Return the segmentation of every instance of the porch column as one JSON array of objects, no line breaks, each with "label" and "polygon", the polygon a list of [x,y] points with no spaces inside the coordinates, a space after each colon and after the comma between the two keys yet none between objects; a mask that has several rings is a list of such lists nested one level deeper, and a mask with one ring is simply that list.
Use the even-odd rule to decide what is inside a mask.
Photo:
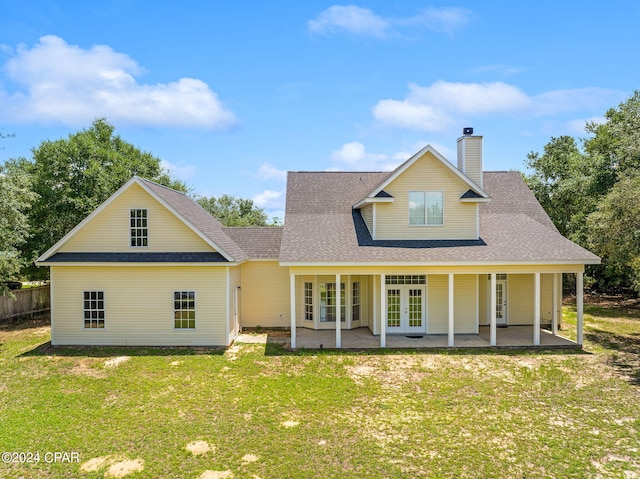
[{"label": "porch column", "polygon": [[534,327],[533,336],[533,346],[540,346],[540,273],[536,272],[534,275],[534,320],[533,329]]},{"label": "porch column", "polygon": [[381,348],[386,348],[386,333],[387,321],[385,307],[385,291],[386,275],[381,273],[380,278],[380,314],[381,318],[380,345]]},{"label": "porch column", "polygon": [[295,293],[295,275],[290,273],[290,304],[291,312],[290,310],[291,322],[291,335],[290,341],[292,349],[296,349],[296,316]]},{"label": "porch column", "polygon": [[491,291],[490,296],[491,300],[490,311],[490,346],[497,346],[496,334],[497,316],[496,291],[496,273],[491,273]]},{"label": "porch column", "polygon": [[336,274],[336,348],[341,348],[341,293],[340,274]]},{"label": "porch column", "polygon": [[576,341],[578,345],[583,345],[583,293],[584,295],[583,286],[583,274],[584,273],[580,272],[576,274],[576,298],[577,320],[577,332]]},{"label": "porch column", "polygon": [[448,277],[448,347],[454,347],[454,274],[449,272]]},{"label": "porch column", "polygon": [[558,296],[557,292],[558,286],[558,273],[553,273],[553,282],[552,305],[552,334],[557,336],[558,328]]}]

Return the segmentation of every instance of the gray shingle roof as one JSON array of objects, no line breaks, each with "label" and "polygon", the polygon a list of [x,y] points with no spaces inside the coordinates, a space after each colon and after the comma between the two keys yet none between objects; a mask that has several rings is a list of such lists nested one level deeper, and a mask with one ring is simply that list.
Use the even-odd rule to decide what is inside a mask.
[{"label": "gray shingle roof", "polygon": [[225,227],[224,232],[234,240],[237,245],[241,247],[250,258],[255,259],[277,259],[279,255],[283,227]]},{"label": "gray shingle roof", "polygon": [[456,245],[431,243],[429,247],[410,247],[406,245],[375,243],[368,245],[359,244],[352,206],[382,182],[390,173],[318,172],[292,173],[288,177],[286,216],[279,260],[284,263],[404,263],[408,262],[425,263],[459,262],[468,263],[493,261],[518,262],[598,262],[598,257],[560,235],[551,221],[517,172],[484,173],[483,182],[484,190],[493,198],[490,202],[480,205],[480,237],[483,244]]}]

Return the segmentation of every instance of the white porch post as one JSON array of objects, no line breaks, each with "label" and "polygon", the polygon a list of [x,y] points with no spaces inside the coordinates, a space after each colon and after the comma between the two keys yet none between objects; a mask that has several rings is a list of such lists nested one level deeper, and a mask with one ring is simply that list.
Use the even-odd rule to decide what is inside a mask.
[{"label": "white porch post", "polygon": [[290,273],[290,304],[291,312],[290,310],[291,322],[291,335],[290,341],[292,349],[296,349],[296,315],[295,292],[295,275]]},{"label": "white porch post", "polygon": [[454,344],[454,274],[449,272],[448,279],[448,346],[453,348]]},{"label": "white porch post", "polygon": [[558,296],[557,292],[558,286],[558,273],[553,273],[553,282],[552,305],[552,334],[557,336],[558,328]]},{"label": "white porch post", "polygon": [[540,345],[540,273],[536,272],[534,275],[534,306],[533,343],[536,347]]},{"label": "white porch post", "polygon": [[336,274],[336,348],[341,348],[341,293],[340,274]]},{"label": "white porch post", "polygon": [[490,306],[490,345],[495,346],[497,345],[496,332],[497,319],[496,317],[497,313],[496,296],[496,273],[491,273],[491,288],[490,299],[491,297]]},{"label": "white porch post", "polygon": [[385,291],[386,275],[381,273],[380,278],[380,319],[381,323],[380,340],[380,348],[386,348],[386,331],[387,321],[385,307]]},{"label": "white porch post", "polygon": [[583,286],[583,274],[584,273],[580,272],[576,274],[576,298],[577,320],[577,332],[576,341],[578,345],[583,345],[583,293],[584,295]]}]

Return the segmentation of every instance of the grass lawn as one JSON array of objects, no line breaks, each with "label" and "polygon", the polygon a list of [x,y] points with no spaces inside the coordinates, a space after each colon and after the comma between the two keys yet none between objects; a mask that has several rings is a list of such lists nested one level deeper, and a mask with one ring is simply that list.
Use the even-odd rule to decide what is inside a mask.
[{"label": "grass lawn", "polygon": [[[159,348],[50,348],[48,327],[44,323],[26,322],[17,327],[0,327],[0,452],[39,453],[39,463],[0,462],[0,478],[100,478],[104,477],[149,478],[454,478],[640,478],[640,310],[586,304],[584,352],[478,351],[458,350],[351,353],[326,351],[290,353],[273,344],[240,343],[226,351]],[[563,334],[574,335],[575,308],[565,307]]]}]

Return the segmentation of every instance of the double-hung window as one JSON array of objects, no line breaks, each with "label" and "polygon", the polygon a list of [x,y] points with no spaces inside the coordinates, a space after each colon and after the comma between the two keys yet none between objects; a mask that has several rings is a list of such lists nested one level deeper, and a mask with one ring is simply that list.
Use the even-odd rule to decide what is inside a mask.
[{"label": "double-hung window", "polygon": [[174,327],[177,329],[195,329],[196,316],[195,295],[195,291],[174,291]]},{"label": "double-hung window", "polygon": [[414,226],[434,226],[443,225],[443,191],[409,191],[409,225]]},{"label": "double-hung window", "polygon": [[105,310],[104,291],[83,291],[83,298],[84,329],[105,329]]},{"label": "double-hung window", "polygon": [[130,209],[130,247],[148,247],[148,218],[147,209]]}]

